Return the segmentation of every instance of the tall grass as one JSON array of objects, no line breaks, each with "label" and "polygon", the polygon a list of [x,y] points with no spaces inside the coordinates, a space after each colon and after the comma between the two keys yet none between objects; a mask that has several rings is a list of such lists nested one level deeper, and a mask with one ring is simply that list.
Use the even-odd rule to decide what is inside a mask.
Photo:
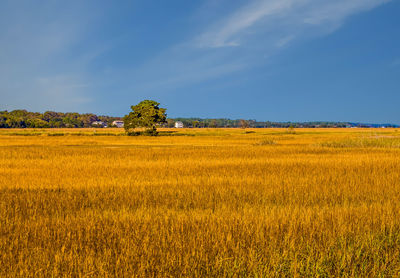
[{"label": "tall grass", "polygon": [[[0,276],[20,277],[49,276],[129,276],[147,277],[252,276],[265,277],[272,276],[323,277],[346,276],[369,277],[392,277],[400,275],[400,149],[392,147],[370,147],[366,145],[347,147],[333,147],[325,142],[338,142],[364,139],[371,131],[338,129],[326,130],[296,130],[296,136],[284,134],[284,130],[260,129],[245,135],[242,130],[229,129],[177,131],[194,136],[132,137],[122,136],[75,136],[82,131],[69,129],[70,136],[19,136],[0,131]],[[379,136],[394,136],[394,130],[376,131]]]},{"label": "tall grass", "polygon": [[394,137],[377,136],[373,137],[360,137],[344,139],[335,141],[325,142],[320,145],[327,147],[340,148],[400,148],[400,137]]}]

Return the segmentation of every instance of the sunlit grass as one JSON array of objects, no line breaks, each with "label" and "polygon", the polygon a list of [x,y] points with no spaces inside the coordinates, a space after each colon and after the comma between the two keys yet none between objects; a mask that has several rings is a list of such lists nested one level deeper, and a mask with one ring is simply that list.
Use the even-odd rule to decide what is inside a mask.
[{"label": "sunlit grass", "polygon": [[321,145],[323,146],[337,148],[400,148],[400,136],[376,136],[372,137],[361,137],[345,139],[330,142],[326,142]]},{"label": "sunlit grass", "polygon": [[119,129],[39,129],[35,130],[0,130],[0,276],[157,276],[162,277],[197,276],[290,276],[307,277],[323,276],[391,277],[400,275],[400,153],[398,133],[392,129],[298,129],[289,133],[284,129],[163,129],[159,137],[128,137]]}]

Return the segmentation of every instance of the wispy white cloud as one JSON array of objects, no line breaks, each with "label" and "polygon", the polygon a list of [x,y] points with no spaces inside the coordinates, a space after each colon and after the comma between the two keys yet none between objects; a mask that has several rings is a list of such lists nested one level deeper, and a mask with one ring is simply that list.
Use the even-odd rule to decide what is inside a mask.
[{"label": "wispy white cloud", "polygon": [[286,36],[282,38],[277,41],[276,46],[279,48],[283,47],[290,43],[291,41],[295,39],[295,36],[293,35],[290,35]]},{"label": "wispy white cloud", "polygon": [[292,0],[273,0],[271,1],[254,1],[233,14],[211,25],[210,30],[206,30],[205,32],[195,39],[196,45],[200,47],[215,47],[238,46],[240,45],[238,35],[242,32],[251,27],[263,18],[267,16],[273,16],[281,13],[290,8],[292,4]]},{"label": "wispy white cloud", "polygon": [[[340,27],[348,17],[354,14],[374,8],[391,0],[254,0],[250,0],[235,10],[216,19],[212,22],[203,26],[200,35],[196,35],[187,41],[176,45],[157,56],[143,66],[130,73],[129,78],[135,81],[133,86],[139,91],[147,90],[152,91],[174,89],[222,77],[254,66],[261,61],[260,57],[268,58],[293,42],[304,38],[328,33]],[[227,3],[220,1],[220,6]]]},{"label": "wispy white cloud", "polygon": [[354,14],[372,9],[380,5],[392,1],[390,0],[337,0],[335,1],[316,1],[307,7],[307,9],[304,14],[304,22],[310,24],[321,24],[334,23],[338,27],[342,24],[347,17]]},{"label": "wispy white cloud", "polygon": [[153,94],[164,94],[173,90],[202,83],[221,78],[227,75],[235,73],[246,68],[248,61],[239,57],[232,59],[232,53],[228,51],[221,52],[220,50],[214,51],[206,51],[197,49],[185,44],[179,44],[166,50],[155,56],[139,67],[127,71],[123,73],[120,72],[114,73],[114,81],[123,84],[129,80],[126,91],[131,92],[139,92],[142,94],[152,93]]},{"label": "wispy white cloud", "polygon": [[[206,28],[202,34],[195,38],[194,44],[199,47],[208,47],[212,48],[238,46],[245,44],[254,37],[261,36],[267,31],[269,35],[281,32],[292,32],[284,38],[294,37],[293,33],[300,33],[305,31],[313,25],[321,28],[326,32],[330,32],[340,27],[348,16],[364,11],[369,10],[375,7],[390,1],[391,0],[281,0],[255,0],[244,6],[235,12],[212,24]],[[278,36],[275,44],[279,47],[287,43]]]}]

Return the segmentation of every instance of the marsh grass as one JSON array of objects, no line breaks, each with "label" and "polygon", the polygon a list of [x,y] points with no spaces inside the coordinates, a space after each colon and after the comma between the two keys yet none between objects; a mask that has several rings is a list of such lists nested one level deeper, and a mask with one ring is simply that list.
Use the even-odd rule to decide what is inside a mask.
[{"label": "marsh grass", "polygon": [[[376,143],[365,143],[370,135],[371,130],[319,129],[301,130],[295,135],[285,134],[283,129],[259,129],[247,135],[238,129],[166,130],[179,134],[193,134],[197,136],[130,137],[126,136],[78,136],[93,130],[50,130],[43,133],[69,132],[69,136],[26,136],[10,135],[8,130],[0,130],[0,277],[11,277],[246,277],[398,277],[400,272],[400,150],[396,147],[376,147]],[[396,145],[395,132],[377,130],[373,136],[386,136],[381,145],[388,146]],[[345,147],[333,147],[324,142],[349,142]],[[109,131],[121,135],[120,130]]]},{"label": "marsh grass", "polygon": [[320,144],[325,147],[340,148],[400,148],[400,137],[375,136],[373,137],[363,137],[344,139],[336,141],[331,141]]},{"label": "marsh grass", "polygon": [[269,145],[274,145],[277,143],[271,138],[266,138],[262,140],[255,144],[258,145],[262,146]]}]

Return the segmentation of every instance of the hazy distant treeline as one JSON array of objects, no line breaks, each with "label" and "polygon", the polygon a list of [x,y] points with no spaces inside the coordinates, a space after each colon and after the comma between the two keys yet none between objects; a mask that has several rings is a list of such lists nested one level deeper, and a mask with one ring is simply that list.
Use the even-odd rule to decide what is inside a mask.
[{"label": "hazy distant treeline", "polygon": [[64,113],[51,111],[47,111],[43,113],[33,112],[29,112],[25,110],[15,110],[10,112],[6,111],[0,111],[0,128],[76,128],[91,127],[93,122],[101,121],[110,126],[114,120],[119,120],[122,119],[118,117],[102,116],[98,116],[94,114]]},{"label": "hazy distant treeline", "polygon": [[291,127],[296,128],[323,128],[356,127],[378,127],[383,126],[390,127],[395,125],[373,125],[356,123],[340,122],[324,122],[320,121],[312,122],[275,122],[267,121],[263,122],[254,120],[248,120],[238,119],[236,120],[220,118],[221,119],[212,119],[190,118],[175,118],[173,119],[169,119],[167,124],[170,128],[174,126],[175,121],[181,121],[184,125],[184,127],[222,127],[263,128],[287,128]]},{"label": "hazy distant treeline", "polygon": [[[113,121],[122,119],[121,117],[101,116],[90,113],[83,114],[77,113],[67,113],[48,111],[43,113],[35,112],[30,112],[26,110],[15,110],[13,111],[0,111],[0,128],[75,128],[92,127],[94,123],[100,121],[110,127]],[[213,119],[191,118],[169,118],[164,125],[166,127],[174,127],[176,121],[180,121],[188,128],[194,127],[203,128],[212,127],[253,128],[287,128],[291,127],[296,128],[323,128],[346,127],[397,127],[399,126],[388,124],[366,124],[343,122],[275,122],[267,121],[263,122],[254,120],[235,119],[235,120],[223,118]]]}]

